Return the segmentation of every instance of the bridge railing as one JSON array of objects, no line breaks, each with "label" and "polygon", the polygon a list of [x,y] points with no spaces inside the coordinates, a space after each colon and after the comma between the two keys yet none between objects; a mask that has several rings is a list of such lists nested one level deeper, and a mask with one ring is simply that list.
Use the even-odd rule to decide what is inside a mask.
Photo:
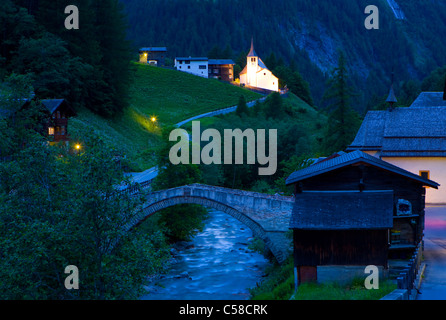
[{"label": "bridge railing", "polygon": [[287,196],[279,194],[267,194],[251,191],[235,189],[228,188],[216,186],[197,184],[191,184],[187,186],[194,188],[194,187],[198,188],[203,187],[201,188],[205,188],[208,190],[222,191],[223,192],[237,194],[249,195],[253,196],[254,195],[258,195],[262,197],[263,198],[268,198],[276,200],[293,200],[295,196]]},{"label": "bridge railing", "polygon": [[153,181],[154,180],[148,180],[143,182],[134,184],[134,185],[121,190],[117,190],[116,193],[118,195],[126,193],[130,195],[135,195],[139,193],[140,193],[141,190],[145,190],[149,189]]}]

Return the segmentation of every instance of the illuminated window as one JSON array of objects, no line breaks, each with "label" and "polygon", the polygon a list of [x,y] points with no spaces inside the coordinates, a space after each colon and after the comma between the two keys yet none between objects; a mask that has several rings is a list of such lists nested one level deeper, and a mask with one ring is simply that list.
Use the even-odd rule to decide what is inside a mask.
[{"label": "illuminated window", "polygon": [[54,127],[49,127],[48,130],[48,134],[50,135],[54,135]]},{"label": "illuminated window", "polygon": [[423,178],[426,179],[430,179],[430,171],[426,170],[421,170],[423,171],[419,171],[419,175]]}]

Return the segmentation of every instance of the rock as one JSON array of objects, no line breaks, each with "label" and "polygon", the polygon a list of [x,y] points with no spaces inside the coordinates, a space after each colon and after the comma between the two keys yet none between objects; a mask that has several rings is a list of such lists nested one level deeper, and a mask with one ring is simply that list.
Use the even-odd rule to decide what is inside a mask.
[{"label": "rock", "polygon": [[178,275],[173,276],[173,278],[180,279],[185,278],[191,280],[192,280],[192,279],[188,273],[187,271],[184,272]]},{"label": "rock", "polygon": [[193,243],[191,242],[183,241],[179,241],[174,244],[173,247],[178,251],[186,250],[194,247]]}]

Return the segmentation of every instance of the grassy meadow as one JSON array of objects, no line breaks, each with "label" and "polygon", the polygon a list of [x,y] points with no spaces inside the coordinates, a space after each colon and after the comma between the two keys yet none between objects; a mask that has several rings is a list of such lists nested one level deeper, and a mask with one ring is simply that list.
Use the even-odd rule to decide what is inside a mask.
[{"label": "grassy meadow", "polygon": [[[80,133],[96,132],[112,147],[126,155],[129,169],[133,171],[142,171],[154,166],[154,154],[159,142],[162,127],[172,125],[196,115],[235,105],[243,94],[247,101],[255,100],[261,96],[257,93],[212,79],[207,79],[174,70],[159,68],[134,62],[134,72],[133,83],[130,89],[129,107],[120,115],[112,119],[105,119],[87,110],[78,110],[78,116],[70,121],[70,133],[74,138]],[[154,116],[155,122],[151,121]]]}]

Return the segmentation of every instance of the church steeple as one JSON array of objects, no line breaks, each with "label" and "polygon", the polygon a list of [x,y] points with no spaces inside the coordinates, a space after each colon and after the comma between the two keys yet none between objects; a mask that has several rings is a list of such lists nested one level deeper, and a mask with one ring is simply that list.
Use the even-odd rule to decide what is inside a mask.
[{"label": "church steeple", "polygon": [[391,86],[388,97],[386,101],[390,106],[389,111],[392,111],[394,109],[394,105],[397,101],[397,99],[394,90],[393,85],[394,79],[394,75],[392,72],[392,81]]},{"label": "church steeple", "polygon": [[257,54],[254,49],[253,38],[252,36],[251,43],[251,48],[249,54],[248,52],[248,57],[257,57]]}]

